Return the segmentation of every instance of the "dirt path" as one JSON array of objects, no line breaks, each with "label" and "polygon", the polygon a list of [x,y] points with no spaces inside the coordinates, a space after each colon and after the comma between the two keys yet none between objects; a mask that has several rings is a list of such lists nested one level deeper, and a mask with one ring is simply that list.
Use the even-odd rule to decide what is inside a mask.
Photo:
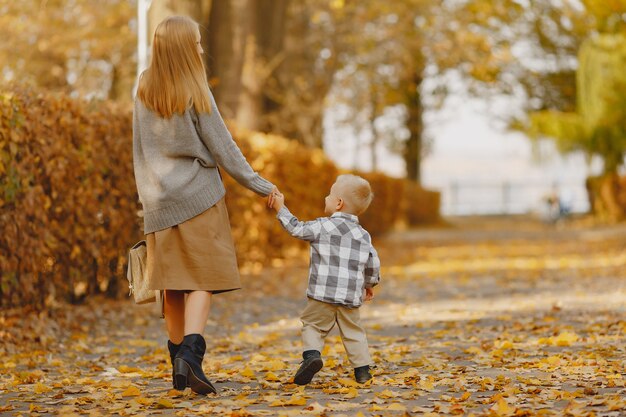
[{"label": "dirt path", "polygon": [[300,360],[299,313],[305,303],[306,258],[297,258],[244,277],[245,291],[216,296],[206,335],[209,350],[204,367],[221,392],[216,396],[202,397],[170,390],[170,369],[166,356],[163,323],[149,307],[137,307],[128,302],[93,301],[88,305],[57,311],[55,318],[6,312],[0,318],[4,355],[0,372],[0,411],[3,415],[34,414],[93,415],[214,415],[237,416],[260,415],[448,415],[503,416],[566,415],[626,416],[626,226],[598,228],[577,223],[555,228],[524,219],[464,219],[454,221],[450,228],[399,232],[376,242],[384,264],[383,279],[374,301],[361,308],[376,366],[374,383],[365,387],[355,385],[337,333],[330,334],[324,354],[325,367],[305,389],[288,383]]}]

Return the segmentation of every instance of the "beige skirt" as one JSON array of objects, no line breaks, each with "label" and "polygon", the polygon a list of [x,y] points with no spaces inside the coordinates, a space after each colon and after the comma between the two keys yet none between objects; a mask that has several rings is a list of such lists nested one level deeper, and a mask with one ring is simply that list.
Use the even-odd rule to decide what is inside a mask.
[{"label": "beige skirt", "polygon": [[224,197],[218,203],[195,217],[175,226],[146,235],[147,247],[147,266],[151,289],[158,290],[168,289],[177,290],[204,290],[216,293],[240,289],[241,285],[234,246],[231,233],[229,220]]}]

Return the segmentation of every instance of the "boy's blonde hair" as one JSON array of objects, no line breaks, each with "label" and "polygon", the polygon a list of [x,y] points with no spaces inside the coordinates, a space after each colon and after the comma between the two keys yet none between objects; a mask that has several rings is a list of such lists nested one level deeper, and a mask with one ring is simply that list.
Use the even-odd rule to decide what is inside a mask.
[{"label": "boy's blonde hair", "polygon": [[351,174],[345,174],[337,177],[336,183],[340,189],[341,196],[346,202],[348,207],[354,211],[356,215],[359,215],[365,211],[369,206],[373,198],[373,194],[369,182],[363,178],[359,176]]},{"label": "boy's blonde hair", "polygon": [[145,106],[158,114],[162,117],[169,118],[175,113],[183,114],[191,102],[198,113],[210,113],[211,107],[207,77],[203,61],[197,49],[196,38],[199,25],[189,17],[183,16],[171,16],[162,21],[156,28],[153,41],[151,62],[149,68],[141,75],[137,94]]}]

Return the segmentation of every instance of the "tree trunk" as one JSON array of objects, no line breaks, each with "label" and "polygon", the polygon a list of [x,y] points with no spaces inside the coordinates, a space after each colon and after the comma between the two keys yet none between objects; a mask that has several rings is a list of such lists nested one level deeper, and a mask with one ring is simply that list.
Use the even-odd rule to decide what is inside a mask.
[{"label": "tree trunk", "polygon": [[109,90],[108,99],[114,101],[119,100],[121,95],[120,92],[121,77],[120,76],[119,71],[116,65],[112,66],[111,82],[111,86]]},{"label": "tree trunk", "polygon": [[372,138],[370,144],[371,168],[372,172],[376,172],[378,168],[376,147],[379,141],[379,136],[375,124],[375,122],[378,116],[378,98],[376,89],[371,86],[370,91],[370,101],[371,111],[369,121],[371,134]]},{"label": "tree trunk", "polygon": [[[311,147],[321,148],[323,144],[323,132],[324,102],[331,86],[338,63],[339,35],[333,37],[327,36],[322,29],[314,28],[312,22],[314,13],[319,11],[319,6],[307,1],[294,1],[289,4],[287,25],[284,36],[284,53],[286,58],[281,62],[275,77],[271,82],[268,91],[272,101],[272,106],[266,108],[270,109],[268,128],[272,131]],[[320,48],[329,48],[330,58],[323,61],[319,60]]]},{"label": "tree trunk", "polygon": [[281,59],[281,53],[283,49],[284,31],[288,0],[253,0],[241,15],[242,25],[251,29],[245,39],[244,58],[241,81],[241,89],[239,97],[239,106],[237,110],[237,121],[239,126],[254,130],[269,130],[269,125],[264,116],[273,104],[266,98],[265,89],[268,80],[274,73],[277,66]]},{"label": "tree trunk", "polygon": [[254,33],[248,33],[245,40],[241,81],[241,88],[236,116],[237,126],[253,130],[257,130],[261,127],[262,95],[262,83],[259,77],[260,68],[258,46]]},{"label": "tree trunk", "polygon": [[614,173],[606,173],[600,176],[587,178],[586,185],[591,211],[595,216],[606,221],[613,222],[617,222],[626,218],[626,181],[621,179],[615,171]]},{"label": "tree trunk", "polygon": [[250,27],[243,24],[241,17],[249,6],[249,0],[222,0],[214,2],[210,15],[208,33],[205,37],[208,41],[205,56],[205,61],[207,65],[210,83],[221,113],[226,119],[234,119],[237,113],[240,92],[245,43]]},{"label": "tree trunk", "polygon": [[130,74],[129,70],[135,71],[135,67],[125,66],[118,62],[114,62],[112,65],[111,84],[108,95],[108,100],[119,101],[124,101],[132,98],[133,78]]},{"label": "tree trunk", "polygon": [[406,166],[407,179],[412,180],[421,184],[421,164],[422,150],[423,118],[422,120],[423,107],[421,101],[420,90],[423,79],[421,66],[415,70],[410,78],[406,90],[407,122],[407,127],[410,134],[405,146],[403,154]]}]

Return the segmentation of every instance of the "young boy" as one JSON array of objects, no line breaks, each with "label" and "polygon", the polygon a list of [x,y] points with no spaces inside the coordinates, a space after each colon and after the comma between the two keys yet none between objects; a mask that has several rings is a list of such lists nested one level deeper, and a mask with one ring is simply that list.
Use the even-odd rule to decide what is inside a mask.
[{"label": "young boy", "polygon": [[380,262],[376,251],[372,245],[370,234],[359,225],[357,216],[366,210],[373,197],[369,183],[363,178],[353,175],[340,175],[332,186],[329,194],[325,199],[325,213],[330,216],[307,222],[300,222],[284,205],[284,195],[278,192],[270,195],[270,206],[276,210],[278,219],[286,230],[293,236],[310,242],[310,252],[311,256],[307,294],[308,303],[301,316],[302,323],[303,361],[294,378],[294,382],[299,385],[307,385],[323,365],[321,354],[325,338],[331,329],[337,324],[357,382],[364,383],[371,379],[370,368],[371,360],[365,331],[360,322],[359,308],[363,302],[373,299],[373,287],[379,283]]}]

